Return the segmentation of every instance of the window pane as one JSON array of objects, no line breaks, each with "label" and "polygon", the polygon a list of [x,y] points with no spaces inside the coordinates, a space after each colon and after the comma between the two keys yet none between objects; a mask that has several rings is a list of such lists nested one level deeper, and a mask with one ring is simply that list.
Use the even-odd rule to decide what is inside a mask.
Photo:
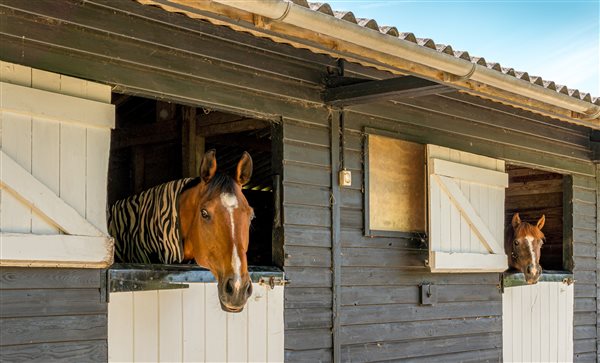
[{"label": "window pane", "polygon": [[375,135],[369,135],[369,145],[368,149],[369,167],[369,222],[371,230],[411,232],[425,232],[425,150],[424,145]]}]

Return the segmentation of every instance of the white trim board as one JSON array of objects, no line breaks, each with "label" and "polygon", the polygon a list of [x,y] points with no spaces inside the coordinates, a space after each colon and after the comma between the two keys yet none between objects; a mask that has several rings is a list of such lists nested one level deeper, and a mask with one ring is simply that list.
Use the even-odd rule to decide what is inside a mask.
[{"label": "white trim board", "polygon": [[451,272],[455,273],[460,272],[502,272],[506,270],[508,261],[506,254],[489,254],[467,253],[461,252],[457,253],[434,251],[430,251],[429,256],[429,263],[432,272]]},{"label": "white trim board", "polygon": [[101,268],[110,266],[113,262],[114,243],[112,238],[104,236],[99,237],[71,235],[43,235],[8,233],[0,233],[0,266],[42,267]]},{"label": "white trim board", "polygon": [[503,172],[487,169],[435,158],[432,158],[432,173],[438,175],[450,177],[475,183],[483,184],[487,186],[494,186],[504,188],[508,188],[508,174]]},{"label": "white trim board", "polygon": [[0,82],[0,93],[2,96],[2,101],[0,111],[27,115],[38,118],[79,124],[89,127],[111,128],[115,127],[115,105],[47,91],[3,82]]}]

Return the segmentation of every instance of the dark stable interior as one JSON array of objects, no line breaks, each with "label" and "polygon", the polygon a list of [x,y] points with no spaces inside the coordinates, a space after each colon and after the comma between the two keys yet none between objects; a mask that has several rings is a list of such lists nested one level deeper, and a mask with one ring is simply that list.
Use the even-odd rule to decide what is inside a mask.
[{"label": "dark stable interior", "polygon": [[[248,253],[248,265],[273,266],[272,258],[273,202],[273,183],[271,141],[271,126],[267,121],[257,120],[200,108],[194,108],[145,98],[113,93],[113,103],[116,107],[116,126],[112,133],[108,180],[108,206],[116,201],[168,181],[197,175],[199,170],[191,170],[189,161],[195,149],[200,158],[204,150],[216,149],[218,170],[232,174],[244,150],[251,154],[253,161],[253,174],[249,183],[244,187],[243,191],[250,205],[254,208],[255,218],[252,222],[250,233],[250,243]],[[190,127],[191,119],[195,124],[190,132]]]},{"label": "dark stable interior", "polygon": [[560,174],[522,167],[507,165],[506,169],[509,176],[509,186],[506,190],[505,209],[505,219],[506,225],[510,224],[513,214],[518,212],[522,221],[535,225],[541,216],[545,214],[546,220],[542,231],[545,235],[546,240],[541,250],[540,264],[544,270],[552,270],[557,271],[564,270],[563,263],[563,182],[564,176]]}]

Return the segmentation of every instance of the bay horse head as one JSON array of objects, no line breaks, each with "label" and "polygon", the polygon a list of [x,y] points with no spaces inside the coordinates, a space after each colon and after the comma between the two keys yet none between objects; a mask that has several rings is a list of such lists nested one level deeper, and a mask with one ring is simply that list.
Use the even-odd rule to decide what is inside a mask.
[{"label": "bay horse head", "polygon": [[250,224],[254,214],[252,209],[242,192],[242,186],[250,180],[253,164],[250,155],[245,152],[239,161],[234,176],[230,176],[217,171],[217,164],[214,149],[206,152],[201,163],[199,183],[184,191],[180,197],[179,212],[182,235],[184,243],[184,259],[193,259],[201,266],[208,268],[218,281],[218,294],[221,307],[225,312],[241,312],[247,300],[252,293],[252,283],[249,276],[246,253],[248,249]]},{"label": "bay horse head", "polygon": [[510,224],[512,228],[508,228],[507,238],[505,242],[505,248],[509,256],[509,266],[518,270],[523,273],[528,284],[534,284],[538,282],[542,272],[542,268],[539,263],[541,252],[541,247],[544,241],[544,235],[541,230],[545,223],[545,214],[538,220],[535,226],[526,222],[521,221],[518,213],[515,213]]}]

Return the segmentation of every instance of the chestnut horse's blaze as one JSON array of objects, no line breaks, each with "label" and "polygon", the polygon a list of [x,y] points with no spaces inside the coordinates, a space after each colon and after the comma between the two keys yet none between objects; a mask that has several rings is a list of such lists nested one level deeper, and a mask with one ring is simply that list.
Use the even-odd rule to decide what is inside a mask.
[{"label": "chestnut horse's blaze", "polygon": [[248,153],[244,153],[237,165],[234,177],[218,172],[214,149],[204,155],[201,165],[199,178],[178,180],[166,183],[147,190],[139,194],[117,202],[109,209],[108,220],[110,234],[115,238],[115,253],[117,258],[123,262],[152,263],[180,263],[187,260],[194,260],[198,265],[208,268],[218,281],[219,298],[222,309],[228,312],[241,312],[252,291],[252,284],[248,274],[246,254],[248,249],[250,224],[254,214],[242,192],[242,186],[249,181],[252,173],[252,159]]},{"label": "chestnut horse's blaze", "polygon": [[518,213],[515,213],[512,219],[511,224],[507,229],[505,244],[505,250],[509,258],[509,266],[520,271],[524,274],[527,284],[534,284],[538,282],[542,272],[542,268],[539,263],[541,252],[541,248],[544,241],[544,235],[541,230],[545,223],[545,214],[540,218],[535,226],[521,220]]}]

